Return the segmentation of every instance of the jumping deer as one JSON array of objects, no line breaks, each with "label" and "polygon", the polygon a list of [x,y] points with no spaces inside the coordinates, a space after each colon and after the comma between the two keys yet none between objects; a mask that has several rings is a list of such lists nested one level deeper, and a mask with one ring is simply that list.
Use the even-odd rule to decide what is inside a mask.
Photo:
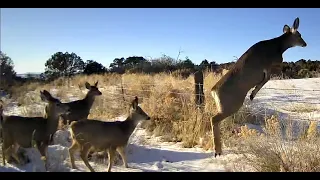
[{"label": "jumping deer", "polygon": [[76,121],[71,123],[70,128],[72,140],[72,144],[69,149],[69,154],[72,168],[76,169],[74,158],[74,154],[76,150],[80,150],[80,157],[92,173],[94,170],[90,165],[87,158],[88,154],[90,150],[99,151],[108,151],[108,166],[107,171],[110,173],[116,150],[119,153],[122,159],[124,167],[128,167],[127,161],[125,153],[125,149],[129,138],[140,121],[146,120],[150,120],[150,118],[138,105],[138,99],[137,97],[132,101],[129,115],[125,121],[107,122],[102,121],[98,120],[80,121]]},{"label": "jumping deer", "polygon": [[271,70],[281,67],[281,63],[283,62],[283,53],[288,49],[296,46],[305,47],[307,46],[306,42],[302,39],[300,32],[298,31],[299,23],[299,18],[296,18],[291,29],[288,25],[284,25],[282,35],[275,38],[258,42],[252,46],[239,58],[235,64],[211,89],[211,93],[218,111],[216,115],[212,117],[211,124],[214,138],[215,152],[215,158],[218,154],[220,156],[222,152],[220,132],[220,122],[238,111],[242,106],[248,91],[252,88],[254,88],[250,96],[251,102],[260,89],[270,80]]},{"label": "jumping deer", "polygon": [[13,157],[20,165],[21,162],[18,156],[17,151],[19,147],[28,148],[32,148],[32,141],[34,140],[47,168],[47,148],[49,144],[49,140],[51,135],[56,131],[58,126],[59,116],[64,113],[68,113],[69,109],[69,106],[60,102],[60,100],[53,97],[51,95],[48,91],[44,90],[39,92],[42,100],[48,102],[46,119],[45,117],[37,117],[11,116],[7,116],[3,114],[3,107],[0,108],[1,116],[2,136],[3,140],[2,149],[3,165],[6,165],[5,160]]},{"label": "jumping deer", "polygon": [[85,120],[88,116],[90,112],[90,110],[94,102],[96,96],[98,96],[102,95],[97,86],[98,85],[98,81],[93,85],[95,86],[91,86],[88,82],[85,83],[85,87],[89,90],[86,95],[84,99],[73,101],[66,103],[70,108],[70,113],[61,115],[62,121],[63,119],[63,124],[67,125],[67,120],[69,125],[73,121]]}]

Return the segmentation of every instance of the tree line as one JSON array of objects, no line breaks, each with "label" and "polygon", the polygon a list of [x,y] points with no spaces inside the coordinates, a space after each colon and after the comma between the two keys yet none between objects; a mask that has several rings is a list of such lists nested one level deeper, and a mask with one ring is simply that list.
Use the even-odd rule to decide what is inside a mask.
[{"label": "tree line", "polygon": [[[116,58],[110,63],[109,67],[106,67],[97,61],[89,60],[84,61],[80,56],[72,52],[55,52],[45,63],[45,72],[40,75],[40,80],[45,81],[51,81],[60,77],[70,77],[79,74],[84,74],[88,75],[92,74],[115,73],[123,74],[124,73],[146,73],[151,74],[164,72],[173,74],[174,75],[180,75],[183,77],[187,77],[191,74],[199,70],[208,70],[217,73],[221,73],[223,69],[229,70],[236,61],[218,64],[214,61],[210,61],[205,59],[199,64],[195,64],[187,56],[183,59],[175,59],[166,55],[162,55],[161,57],[152,59],[146,59],[141,56],[131,56],[126,58],[122,57]],[[283,62],[282,65],[281,71],[275,73],[274,75],[292,79],[317,77],[320,73],[320,61],[316,60],[306,60],[302,59],[295,62]],[[17,77],[12,59],[2,51],[0,51],[1,74],[0,85],[4,87],[12,85],[16,81],[23,81],[32,80],[32,77],[26,78]]]}]

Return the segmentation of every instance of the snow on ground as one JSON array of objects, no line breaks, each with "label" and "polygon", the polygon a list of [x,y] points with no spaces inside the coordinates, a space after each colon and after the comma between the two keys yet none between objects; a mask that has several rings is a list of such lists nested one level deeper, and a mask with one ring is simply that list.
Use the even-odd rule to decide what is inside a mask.
[{"label": "snow on ground", "polygon": [[[216,159],[212,157],[212,152],[203,150],[199,148],[182,148],[180,144],[176,143],[161,142],[160,138],[147,135],[144,129],[138,127],[130,139],[127,149],[127,156],[129,168],[123,168],[122,161],[112,166],[112,171],[117,172],[146,172],[169,171],[179,172],[188,171],[203,171],[207,172],[214,171],[226,171],[227,165],[237,160],[238,155],[230,153],[229,154],[227,149],[224,156]],[[68,151],[68,146],[65,142],[61,143],[60,140],[68,139],[68,137],[60,138],[56,138],[69,134],[59,130],[54,140],[56,144],[49,146],[48,153],[49,171],[69,172],[71,171],[75,172],[80,171],[89,171],[80,158],[78,152],[76,155],[76,165],[79,169],[71,169]],[[44,171],[44,163],[40,160],[40,155],[37,150],[31,148],[27,150],[28,157],[31,157],[31,162],[21,168],[7,163],[7,167],[0,167],[0,171]],[[96,162],[91,161],[90,163],[96,172],[102,172],[107,170],[107,161],[103,162],[96,161]]]},{"label": "snow on ground", "polygon": [[[297,126],[301,127],[302,126],[307,127],[310,121],[311,120],[320,121],[320,78],[308,78],[306,79],[298,79],[276,80],[272,80],[266,83],[263,88],[259,91],[253,101],[250,101],[247,97],[245,104],[255,113],[277,114],[281,120],[285,121],[290,120],[292,121],[293,128],[296,129],[296,133],[298,133]],[[318,124],[318,129],[320,132],[320,124]]]},{"label": "snow on ground", "polygon": [[[143,129],[137,128],[136,132],[132,137],[127,149],[127,156],[129,168],[124,168],[121,161],[112,167],[112,171],[117,172],[124,172],[128,171],[141,172],[172,171],[225,171],[224,165],[219,162],[224,162],[221,158],[218,163],[212,163],[212,153],[208,152],[198,149],[194,148],[190,149],[181,148],[178,144],[172,143],[168,143],[160,142],[157,138],[148,136]],[[107,161],[103,162],[91,162],[90,163],[95,170],[99,172],[107,170]],[[77,157],[76,164],[80,171],[88,171],[87,167],[86,167],[81,159]],[[228,156],[224,157],[227,158]]]},{"label": "snow on ground", "polygon": [[[220,157],[214,158],[211,151],[205,151],[199,148],[182,148],[181,143],[166,142],[162,142],[161,138],[148,135],[144,129],[138,127],[130,139],[127,150],[127,156],[129,168],[123,168],[121,160],[112,166],[112,171],[125,172],[129,171],[142,172],[169,171],[181,172],[182,171],[227,171],[232,167],[234,163],[241,161],[241,156],[234,153],[231,149],[224,148],[224,154]],[[280,80],[274,80],[270,81],[262,88],[253,101],[247,99],[245,104],[254,111],[279,112],[282,117],[289,117],[296,120],[310,119],[320,120],[320,78],[312,78],[308,79]],[[66,171],[68,172],[89,171],[77,154],[76,156],[76,164],[79,169],[77,170],[70,168],[70,162],[68,152],[68,148],[71,144],[68,131],[58,130],[54,138],[54,145],[49,146],[48,151],[49,171]],[[9,171],[15,171],[19,172],[28,171],[44,171],[44,164],[40,158],[39,152],[32,148],[26,150],[32,162],[22,167],[18,167],[7,163],[6,167],[0,166],[0,172]],[[106,171],[107,166],[107,162],[91,161],[90,163],[96,171]],[[20,110],[16,103],[12,102],[5,110],[5,114],[19,114]],[[120,116],[119,121],[125,118]]]},{"label": "snow on ground", "polygon": [[273,80],[266,83],[264,87],[260,90],[255,98],[251,104],[252,107],[257,107],[267,109],[267,108],[275,110],[284,114],[288,114],[293,119],[301,120],[310,119],[320,121],[320,78],[309,78],[307,79],[301,79],[279,80]]}]

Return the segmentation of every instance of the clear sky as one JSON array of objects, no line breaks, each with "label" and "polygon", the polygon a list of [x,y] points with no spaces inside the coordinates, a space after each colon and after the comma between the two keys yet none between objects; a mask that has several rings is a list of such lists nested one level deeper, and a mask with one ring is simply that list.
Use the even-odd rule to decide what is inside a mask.
[{"label": "clear sky", "polygon": [[67,52],[73,52],[80,56],[84,61],[91,59],[99,62],[108,67],[114,58],[131,56],[158,57],[164,54],[177,58],[180,47],[182,51],[181,58],[188,56],[194,63],[198,64],[205,59],[219,63],[234,61],[234,56],[240,57],[250,46],[261,40],[268,39],[281,35],[284,24],[291,26],[296,17],[300,17],[300,25],[299,30],[308,46],[304,48],[297,47],[288,50],[284,55],[285,61],[296,61],[302,58],[314,60],[320,60],[320,9],[290,9],[270,8],[266,9],[218,8],[195,8],[165,9],[147,8],[137,9],[133,8],[79,9],[38,8],[34,9],[7,9],[1,8],[1,50],[13,59],[16,73],[37,72],[44,72],[44,65],[51,55],[58,51]]}]

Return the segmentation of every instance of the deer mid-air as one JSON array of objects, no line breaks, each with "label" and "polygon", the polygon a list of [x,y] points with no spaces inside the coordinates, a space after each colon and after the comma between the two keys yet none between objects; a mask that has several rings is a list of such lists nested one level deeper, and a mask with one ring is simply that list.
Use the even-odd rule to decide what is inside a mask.
[{"label": "deer mid-air", "polygon": [[32,148],[32,141],[34,140],[43,160],[45,161],[46,169],[47,167],[47,149],[49,142],[50,137],[54,134],[58,127],[59,116],[64,113],[68,113],[69,109],[69,106],[60,102],[60,100],[53,97],[51,95],[48,91],[44,90],[39,92],[42,100],[48,102],[47,111],[46,117],[37,117],[11,116],[7,116],[3,114],[3,106],[0,107],[1,116],[2,136],[3,140],[2,149],[3,165],[5,165],[5,159],[12,157],[16,160],[18,164],[22,164],[17,154],[18,147],[28,148]]},{"label": "deer mid-air", "polygon": [[150,118],[138,105],[138,98],[136,97],[132,102],[130,111],[129,115],[125,121],[107,122],[102,121],[98,120],[78,121],[72,122],[70,126],[71,137],[72,139],[72,144],[69,149],[69,154],[72,168],[76,169],[74,158],[74,154],[76,150],[80,150],[80,157],[92,173],[94,170],[89,163],[87,157],[90,150],[99,151],[108,151],[108,166],[107,171],[110,173],[116,150],[119,153],[122,159],[124,167],[128,167],[125,151],[129,138],[140,121],[146,120],[150,120]]},{"label": "deer mid-air", "polygon": [[93,85],[95,86],[91,86],[88,82],[85,82],[85,88],[89,90],[86,95],[85,98],[78,100],[69,102],[63,104],[67,104],[70,108],[70,113],[61,115],[62,121],[63,119],[63,124],[69,124],[73,121],[85,120],[88,116],[90,112],[90,110],[94,102],[96,96],[98,96],[102,95],[97,86],[98,85],[98,81]]},{"label": "deer mid-air", "polygon": [[220,156],[222,152],[220,132],[220,122],[231,115],[237,112],[242,106],[248,91],[252,88],[254,88],[250,96],[250,100],[252,100],[258,92],[270,78],[271,70],[275,68],[279,68],[283,60],[282,54],[289,48],[297,46],[306,47],[307,45],[298,30],[299,24],[299,18],[296,18],[291,29],[288,25],[284,25],[282,35],[275,38],[258,42],[252,46],[240,57],[232,68],[211,88],[211,93],[214,98],[218,113],[212,117],[211,124],[214,137],[215,157],[218,155]]}]

